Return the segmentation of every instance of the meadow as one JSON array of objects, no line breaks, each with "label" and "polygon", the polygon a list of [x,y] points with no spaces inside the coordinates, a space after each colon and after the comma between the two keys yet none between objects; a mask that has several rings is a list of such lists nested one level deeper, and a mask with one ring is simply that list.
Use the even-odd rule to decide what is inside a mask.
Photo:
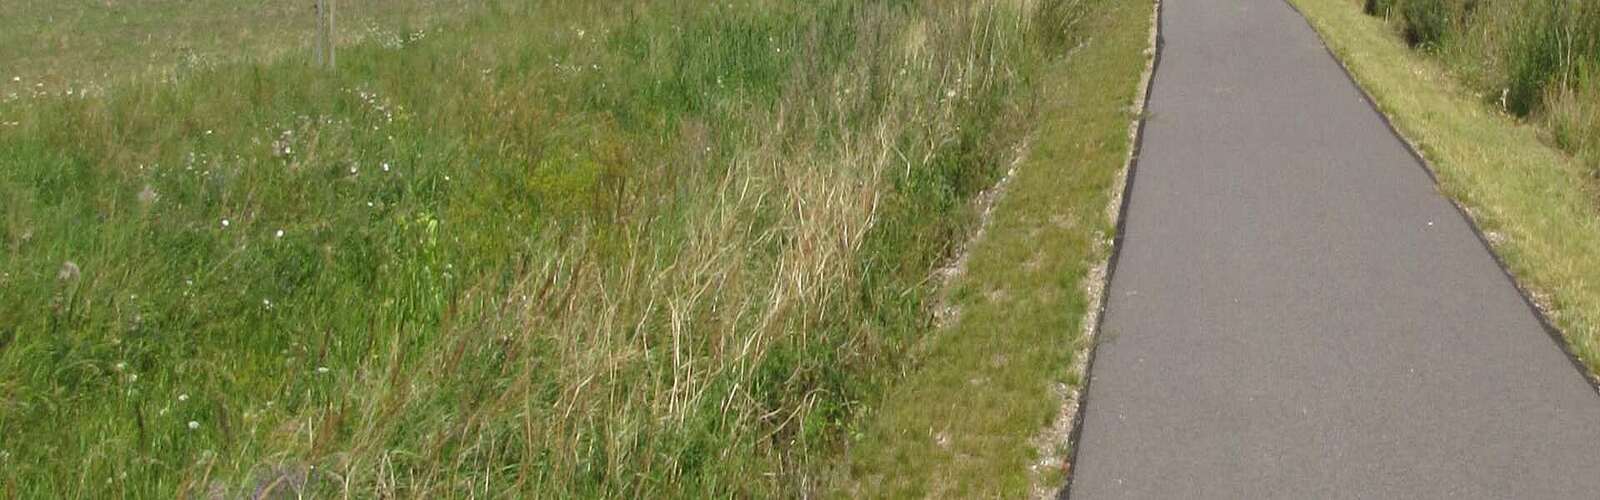
[{"label": "meadow", "polygon": [[[233,62],[269,61],[285,55],[310,51],[314,36],[312,2],[290,2],[266,0],[25,0],[0,3],[0,69],[7,83],[25,83],[27,88],[18,95],[62,94],[68,89],[98,89],[106,85],[133,79],[162,78],[174,72]],[[339,0],[335,13],[342,43],[391,43],[445,20],[475,12],[481,3],[462,0]]]},{"label": "meadow", "polygon": [[[426,1],[341,3],[341,22],[369,35],[344,35],[337,70],[310,65],[308,28],[259,22],[282,14],[275,3],[26,0],[0,6],[0,143],[0,494],[13,497],[460,496],[782,496],[814,491],[856,418],[906,371],[912,347],[933,325],[938,270],[968,237],[978,219],[973,201],[1021,156],[1033,126],[1039,70],[1064,52],[1085,6],[1074,0],[576,1]],[[81,30],[52,25],[70,11]]]}]

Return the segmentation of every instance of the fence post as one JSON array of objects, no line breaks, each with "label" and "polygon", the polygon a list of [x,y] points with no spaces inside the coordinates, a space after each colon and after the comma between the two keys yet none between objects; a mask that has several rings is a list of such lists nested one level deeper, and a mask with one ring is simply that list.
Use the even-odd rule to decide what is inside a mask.
[{"label": "fence post", "polygon": [[316,0],[313,5],[315,22],[314,47],[314,55],[315,63],[319,68],[325,65],[325,35],[325,0]]},{"label": "fence post", "polygon": [[331,69],[336,68],[336,45],[337,45],[335,17],[337,0],[323,0],[326,4],[328,8],[327,19],[327,29],[326,34],[328,57],[328,67]]}]

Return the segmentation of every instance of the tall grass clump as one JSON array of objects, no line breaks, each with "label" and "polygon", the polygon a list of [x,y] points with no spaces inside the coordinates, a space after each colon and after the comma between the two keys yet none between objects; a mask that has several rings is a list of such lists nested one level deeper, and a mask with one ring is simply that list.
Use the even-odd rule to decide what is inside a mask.
[{"label": "tall grass clump", "polygon": [[1563,0],[1537,0],[1526,6],[1524,17],[1513,29],[1516,35],[1510,42],[1508,90],[1508,107],[1515,113],[1527,115],[1537,110],[1553,87],[1560,87],[1557,91],[1576,88],[1582,84],[1584,66],[1600,63],[1600,7],[1591,2],[1571,2]]},{"label": "tall grass clump", "polygon": [[1454,16],[1450,0],[1402,0],[1399,5],[1404,27],[1404,33],[1408,43],[1414,46],[1434,46],[1440,43],[1450,30]]},{"label": "tall grass clump", "polygon": [[853,415],[896,377],[904,351],[928,325],[929,275],[973,226],[969,200],[996,180],[1029,133],[1031,75],[1073,15],[1059,1],[829,0],[817,2],[652,0],[627,3],[544,0],[487,4],[484,13],[393,44],[366,43],[341,51],[339,71],[314,71],[301,56],[266,63],[228,63],[83,95],[0,102],[0,320],[0,491],[25,497],[347,495],[360,496],[681,497],[768,496],[804,492]]}]

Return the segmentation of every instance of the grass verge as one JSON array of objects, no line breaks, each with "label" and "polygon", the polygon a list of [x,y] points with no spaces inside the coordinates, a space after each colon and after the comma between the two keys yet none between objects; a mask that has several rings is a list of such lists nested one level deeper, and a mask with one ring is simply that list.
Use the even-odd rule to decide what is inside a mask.
[{"label": "grass verge", "polygon": [[1063,411],[1082,379],[1073,369],[1088,343],[1083,328],[1089,308],[1097,306],[1085,289],[1098,277],[1108,255],[1115,222],[1107,211],[1118,193],[1131,141],[1127,128],[1135,113],[1140,80],[1149,60],[1152,2],[1095,2],[1079,22],[1077,47],[1041,71],[1036,130],[1030,152],[1016,169],[991,213],[985,236],[973,245],[964,271],[951,281],[947,301],[959,315],[949,326],[926,339],[912,371],[853,436],[846,471],[841,471],[837,493],[853,497],[1015,497],[1052,494],[1063,476],[1066,439]]},{"label": "grass verge", "polygon": [[768,497],[806,493],[859,406],[896,382],[904,353],[926,331],[934,290],[927,278],[975,226],[972,199],[1010,166],[1032,122],[1038,71],[1074,34],[1078,0],[894,1],[507,0],[483,3],[421,36],[372,38],[341,50],[338,70],[313,70],[303,52],[205,65],[85,92],[0,100],[0,497],[254,497],[262,492],[357,497]]},{"label": "grass verge", "polygon": [[1418,152],[1428,160],[1442,191],[1467,210],[1516,280],[1563,333],[1572,351],[1592,373],[1600,368],[1600,255],[1600,198],[1594,180],[1577,160],[1541,140],[1542,130],[1492,109],[1434,59],[1409,49],[1380,19],[1363,16],[1358,6],[1346,0],[1292,0],[1329,46]]},{"label": "grass verge", "polygon": [[1386,18],[1411,46],[1434,57],[1466,84],[1484,95],[1483,101],[1491,102],[1511,113],[1545,125],[1551,132],[1551,143],[1572,154],[1596,174],[1600,176],[1600,122],[1595,103],[1600,102],[1600,2],[1562,0],[1366,0],[1364,11]]}]

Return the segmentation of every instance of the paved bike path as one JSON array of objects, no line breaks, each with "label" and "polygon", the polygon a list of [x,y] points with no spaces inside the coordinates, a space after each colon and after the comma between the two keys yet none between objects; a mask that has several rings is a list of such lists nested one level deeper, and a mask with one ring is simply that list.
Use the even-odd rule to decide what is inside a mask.
[{"label": "paved bike path", "polygon": [[1354,86],[1300,15],[1281,0],[1165,0],[1163,19],[1164,50],[1150,98],[1143,147],[1131,189],[1124,236],[1091,373],[1070,495],[1078,498],[1600,498],[1600,397],[1553,341],[1471,228]]}]

